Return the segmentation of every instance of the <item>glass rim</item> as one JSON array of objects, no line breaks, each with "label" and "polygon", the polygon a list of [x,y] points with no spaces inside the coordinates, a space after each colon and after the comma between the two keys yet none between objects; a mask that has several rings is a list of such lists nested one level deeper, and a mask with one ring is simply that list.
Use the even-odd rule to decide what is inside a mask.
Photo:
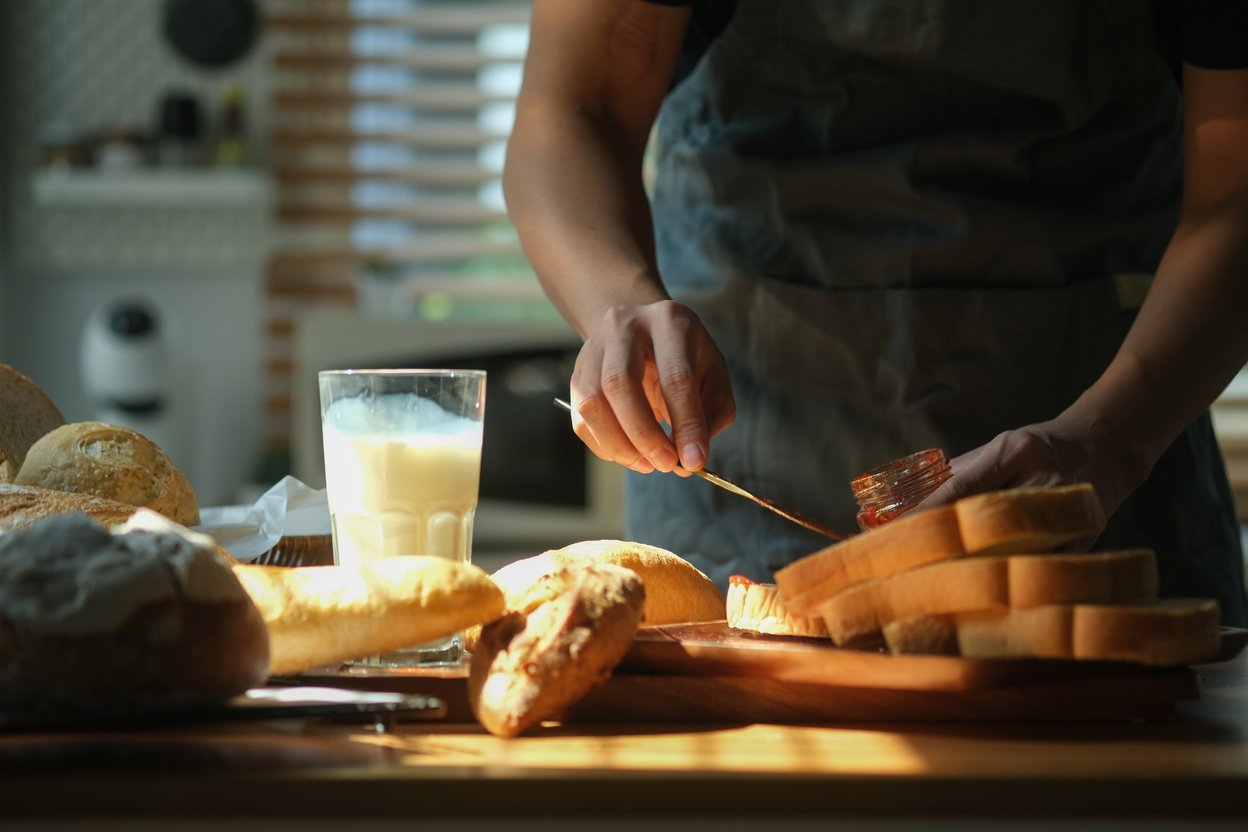
[{"label": "glass rim", "polygon": [[361,369],[342,369],[322,370],[318,371],[318,378],[329,377],[374,376],[385,376],[400,377],[409,376],[454,377],[459,376],[477,378],[484,378],[487,374],[486,370],[469,369],[405,368],[365,368]]}]

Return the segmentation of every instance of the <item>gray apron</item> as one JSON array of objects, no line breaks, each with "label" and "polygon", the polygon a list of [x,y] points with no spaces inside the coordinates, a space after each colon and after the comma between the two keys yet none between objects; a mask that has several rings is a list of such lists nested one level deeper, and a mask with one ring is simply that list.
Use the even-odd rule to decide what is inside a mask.
[{"label": "gray apron", "polygon": [[[1179,92],[1154,43],[1151,4],[1132,0],[1053,0],[1038,4],[990,0],[740,0],[734,17],[689,77],[670,93],[661,112],[653,210],[661,272],[670,293],[699,313],[729,362],[738,410],[736,423],[714,440],[708,466],[760,493],[845,531],[855,530],[851,476],[905,454],[935,445],[952,456],[981,445],[1003,430],[1053,418],[1098,377],[1120,345],[1135,312],[1120,288],[1154,269],[1175,222],[1181,156]],[[1221,458],[1205,416],[1170,448],[1147,483],[1115,514],[1100,546],[1147,545],[1157,550],[1165,594],[1217,597],[1226,621],[1244,623],[1242,556]],[[627,513],[628,536],[680,552],[722,585],[733,572],[759,580],[828,542],[699,479],[629,474]]]}]

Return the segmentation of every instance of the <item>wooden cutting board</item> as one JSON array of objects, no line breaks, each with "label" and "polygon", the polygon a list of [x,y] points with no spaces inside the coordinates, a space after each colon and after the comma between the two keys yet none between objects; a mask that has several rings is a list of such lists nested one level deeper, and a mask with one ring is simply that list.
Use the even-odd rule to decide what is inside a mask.
[{"label": "wooden cutting board", "polygon": [[[881,649],[839,649],[822,640],[758,636],[731,629],[724,621],[642,628],[617,672],[685,676],[720,676],[771,679],[784,682],[858,688],[927,691],[962,691],[1030,685],[1077,678],[1157,674],[1157,670],[1125,663],[1021,659],[978,660],[952,656],[890,655]],[[1223,628],[1224,658],[1234,657],[1243,647],[1248,631]]]}]

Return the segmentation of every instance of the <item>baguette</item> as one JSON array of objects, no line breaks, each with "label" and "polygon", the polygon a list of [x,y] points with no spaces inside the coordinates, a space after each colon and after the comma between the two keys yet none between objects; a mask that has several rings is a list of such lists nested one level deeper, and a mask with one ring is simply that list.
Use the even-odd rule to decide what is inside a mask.
[{"label": "baguette", "polygon": [[1210,661],[1220,650],[1219,609],[1215,601],[1204,599],[1170,599],[1130,605],[1077,604],[991,610],[907,619],[887,623],[882,630],[890,652],[897,654],[944,654],[976,659],[1030,658],[1129,662],[1152,666],[1180,666]]},{"label": "baguette", "polygon": [[894,521],[818,551],[777,571],[775,578],[790,612],[800,615],[812,615],[815,609],[848,587],[869,580],[886,578],[929,564],[974,555],[1042,552],[1099,530],[1104,524],[1103,512],[1091,484],[1056,487],[1008,489],[961,499],[952,505],[910,513]]},{"label": "baguette", "polygon": [[[518,610],[542,602],[541,592],[552,590],[554,584],[542,583],[543,579],[566,568],[595,563],[621,566],[638,574],[645,587],[644,624],[653,625],[719,620],[725,618],[725,598],[711,580],[689,562],[667,550],[637,542],[616,540],[590,540],[576,543],[508,564],[495,572],[492,577],[506,595],[509,609]],[[529,595],[536,586],[546,587],[535,596]]]},{"label": "baguette", "polygon": [[0,483],[12,483],[23,463],[28,449],[43,435],[66,422],[55,404],[35,382],[8,365],[0,364]]},{"label": "baguette", "polygon": [[503,594],[479,567],[430,556],[404,556],[375,560],[356,567],[326,566],[296,568],[235,564],[234,572],[259,610],[269,631],[272,675],[289,675],[316,667],[426,643],[497,618],[504,610]]},{"label": "baguette", "polygon": [[474,654],[468,684],[469,702],[479,722],[494,735],[512,738],[544,720],[554,718],[608,677],[628,650],[642,616],[645,588],[636,572],[613,564],[589,563],[566,569],[542,580],[552,586],[538,589],[530,597],[541,600],[526,613],[513,611],[483,628]]},{"label": "baguette", "polygon": [[887,578],[860,583],[842,591],[817,608],[833,641],[840,646],[875,633],[892,621],[925,616],[999,608],[1078,603],[1118,603],[1156,598],[1158,577],[1154,554],[1146,549],[1093,554],[978,556],[937,563]]}]

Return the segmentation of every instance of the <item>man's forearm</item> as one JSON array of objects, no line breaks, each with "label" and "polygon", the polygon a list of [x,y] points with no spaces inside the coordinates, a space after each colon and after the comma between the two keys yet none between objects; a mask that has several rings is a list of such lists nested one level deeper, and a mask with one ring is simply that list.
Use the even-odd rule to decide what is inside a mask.
[{"label": "man's forearm", "polygon": [[593,116],[565,113],[529,113],[528,124],[512,136],[504,181],[509,213],[519,232],[524,250],[552,301],[583,337],[588,335],[609,307],[656,302],[667,297],[658,277],[650,213],[636,153]]},{"label": "man's forearm", "polygon": [[1209,406],[1248,359],[1248,230],[1248,192],[1239,192],[1204,211],[1189,213],[1181,222],[1160,265],[1149,295],[1119,352],[1103,376],[1060,418],[1112,443],[1122,443],[1134,464],[1146,472],[1177,435]]}]

